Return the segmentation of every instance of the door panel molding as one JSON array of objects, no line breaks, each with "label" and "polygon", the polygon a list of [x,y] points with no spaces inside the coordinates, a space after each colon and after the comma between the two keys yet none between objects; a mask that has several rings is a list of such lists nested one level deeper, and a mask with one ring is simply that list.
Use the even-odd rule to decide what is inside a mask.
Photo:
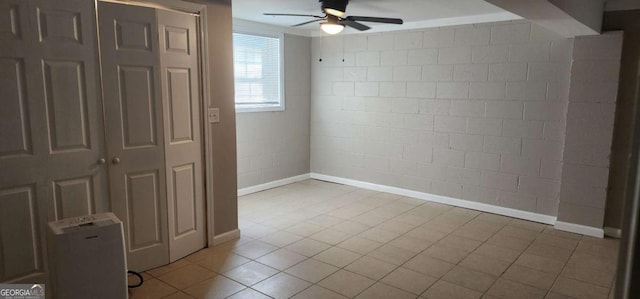
[{"label": "door panel molding", "polygon": [[0,236],[2,236],[0,244],[0,264],[4,266],[0,270],[0,281],[10,281],[22,277],[37,274],[43,271],[40,243],[36,189],[35,183],[23,186],[0,190]]},{"label": "door panel molding", "polygon": [[2,80],[0,80],[0,88],[3,92],[4,101],[2,109],[0,109],[0,141],[0,158],[18,155],[32,155],[31,132],[24,63],[24,58],[17,57],[15,58],[0,58],[0,73],[4,75]]},{"label": "door panel molding", "polygon": [[157,146],[157,122],[155,117],[157,106],[155,102],[156,95],[153,77],[154,70],[152,66],[139,66],[117,65],[118,70],[120,97],[120,109],[122,116],[123,139],[122,143],[125,149],[129,149],[152,146]]},{"label": "door panel molding", "polygon": [[38,8],[37,12],[38,20],[39,42],[49,42],[72,43],[82,44],[82,28],[80,24],[81,17],[79,12],[59,9],[44,9]]},{"label": "door panel molding", "polygon": [[122,20],[116,17],[114,21],[115,25],[116,47],[117,50],[140,50],[152,52],[151,24],[127,20]]},{"label": "door panel molding", "polygon": [[183,142],[190,142],[194,141],[193,134],[194,129],[192,117],[193,113],[193,100],[190,86],[192,86],[191,71],[189,68],[166,68],[169,109],[169,124],[171,135],[170,143],[173,144]]},{"label": "door panel molding", "polygon": [[1,13],[0,18],[0,39],[21,39],[22,37],[20,14],[21,7],[18,4],[6,2],[0,4],[0,9]]},{"label": "door panel molding", "polygon": [[176,27],[172,26],[165,26],[165,51],[172,52],[190,55],[190,48],[189,37],[190,35],[189,28]]},{"label": "door panel molding", "polygon": [[161,223],[160,200],[160,191],[159,170],[153,170],[144,172],[130,173],[126,173],[126,192],[127,196],[126,200],[128,207],[128,212],[127,216],[129,241],[129,250],[133,252],[159,245],[163,242],[163,231]]},{"label": "door panel molding", "polygon": [[86,90],[86,86],[84,76],[85,72],[83,62],[81,61],[66,61],[42,60],[43,74],[43,83],[45,90],[45,99],[47,106],[47,111],[50,145],[51,153],[63,152],[73,150],[84,150],[91,149],[91,145],[89,136],[89,132]]},{"label": "door panel molding", "polygon": [[174,230],[174,239],[178,239],[190,233],[195,232],[198,228],[196,221],[198,218],[196,209],[197,205],[197,198],[195,167],[194,163],[190,163],[183,165],[177,166],[172,169],[173,198],[178,200],[173,200],[174,208],[173,206],[174,213],[173,217],[175,218],[173,230]]},{"label": "door panel molding", "polygon": [[56,220],[60,220],[66,218],[82,216],[96,213],[95,206],[95,197],[94,184],[95,184],[93,176],[90,175],[78,178],[55,180],[52,182],[55,217]]}]

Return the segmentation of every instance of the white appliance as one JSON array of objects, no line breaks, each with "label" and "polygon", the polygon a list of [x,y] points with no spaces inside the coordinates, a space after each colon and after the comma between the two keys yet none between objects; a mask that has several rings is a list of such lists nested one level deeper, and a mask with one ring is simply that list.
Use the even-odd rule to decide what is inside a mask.
[{"label": "white appliance", "polygon": [[53,299],[93,298],[98,299],[127,299],[127,275],[122,223],[113,213],[103,213],[60,220],[48,223],[48,241],[51,287],[47,286],[47,291],[53,293]]}]

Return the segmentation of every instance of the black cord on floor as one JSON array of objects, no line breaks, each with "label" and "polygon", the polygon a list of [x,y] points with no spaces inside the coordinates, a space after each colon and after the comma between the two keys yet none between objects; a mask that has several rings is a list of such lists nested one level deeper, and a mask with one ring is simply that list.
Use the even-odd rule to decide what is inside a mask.
[{"label": "black cord on floor", "polygon": [[133,271],[127,271],[127,274],[133,275],[138,277],[139,281],[140,282],[134,285],[128,285],[128,288],[135,288],[140,287],[143,283],[144,281],[142,275],[140,273]]}]

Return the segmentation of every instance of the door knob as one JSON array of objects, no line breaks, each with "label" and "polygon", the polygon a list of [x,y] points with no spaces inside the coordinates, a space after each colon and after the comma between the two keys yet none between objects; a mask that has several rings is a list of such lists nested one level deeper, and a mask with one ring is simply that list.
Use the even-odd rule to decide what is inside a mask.
[{"label": "door knob", "polygon": [[119,164],[120,162],[120,158],[118,157],[114,157],[112,160],[112,164]]},{"label": "door knob", "polygon": [[100,158],[97,162],[98,165],[104,165],[106,163],[106,159],[104,158]]}]

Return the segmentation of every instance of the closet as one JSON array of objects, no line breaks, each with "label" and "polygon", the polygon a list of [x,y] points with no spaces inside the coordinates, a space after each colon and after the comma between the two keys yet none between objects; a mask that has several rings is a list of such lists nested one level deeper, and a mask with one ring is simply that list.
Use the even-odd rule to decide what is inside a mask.
[{"label": "closet", "polygon": [[124,223],[128,269],[140,271],[167,264],[206,246],[204,194],[201,69],[199,21],[196,14],[154,7],[88,0],[0,0],[0,282],[43,281],[46,268],[46,224],[50,221],[112,210]]}]

